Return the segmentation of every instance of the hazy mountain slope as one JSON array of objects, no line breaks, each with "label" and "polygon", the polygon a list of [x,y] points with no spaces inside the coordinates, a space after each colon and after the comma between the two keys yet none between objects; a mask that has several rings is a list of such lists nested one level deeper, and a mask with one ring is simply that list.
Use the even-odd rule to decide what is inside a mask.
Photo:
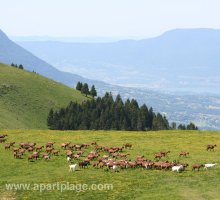
[{"label": "hazy mountain slope", "polygon": [[19,44],[26,48],[38,56],[62,70],[73,72],[91,79],[105,80],[109,83],[130,86],[143,86],[150,88],[161,90],[184,91],[220,94],[219,90],[216,89],[220,87],[220,30],[208,29],[181,29],[167,32],[158,37],[154,38],[136,41],[132,40],[121,41],[112,43],[80,43],[48,42],[20,42]]},{"label": "hazy mountain slope", "polygon": [[37,74],[14,68],[4,64],[0,64],[0,129],[15,129],[20,128],[43,129],[47,128],[47,123],[46,121],[50,108],[59,108],[62,106],[67,106],[70,101],[76,101],[80,102],[86,99],[81,93],[64,85],[48,79],[41,76]]},{"label": "hazy mountain slope", "polygon": [[21,64],[25,67],[24,68],[30,71],[34,71],[42,75],[57,81],[65,84],[71,86],[75,85],[78,81],[86,82],[91,84],[95,84],[97,85],[102,84],[101,82],[88,80],[78,75],[64,72],[58,70],[49,64],[35,56],[31,53],[26,50],[10,40],[9,39],[0,29],[0,62],[4,63],[11,64],[12,62],[16,64]]},{"label": "hazy mountain slope", "polygon": [[[66,84],[72,86],[74,82],[78,81],[88,82],[90,85],[95,84],[98,90],[98,94],[101,95],[106,91],[111,91],[115,94],[120,93],[123,98],[136,98],[141,104],[145,103],[149,106],[153,107],[155,111],[162,112],[167,115],[170,122],[174,121],[182,123],[188,123],[191,121],[195,122],[200,128],[216,129],[220,129],[220,98],[208,95],[177,95],[179,94],[172,95],[145,89],[129,88],[115,86],[101,82],[91,81],[78,76],[68,74],[69,79],[65,77],[67,73],[61,72],[53,68],[47,67],[48,64],[41,60],[42,64],[47,69],[50,77],[56,80],[60,80]],[[39,59],[34,56],[10,41],[4,34],[0,34],[0,57],[4,60],[8,57],[8,63],[14,62],[15,63],[22,63],[27,69],[26,65],[32,67],[33,60],[36,59],[38,64]],[[115,65],[110,66],[106,65],[108,69],[107,77],[103,74],[103,79],[112,81],[115,80],[122,80],[121,75],[124,75],[124,81],[128,81],[126,77],[130,77],[129,84],[136,80],[138,84],[142,81],[141,77],[143,76],[145,80],[149,81],[157,86],[155,81],[163,81],[166,79],[161,79],[160,76],[156,77],[153,72],[151,74],[149,71],[157,70],[155,67],[147,71],[147,76],[144,71],[141,75],[133,72],[138,69],[138,65],[135,69],[130,70],[130,66],[119,68]],[[92,74],[97,78],[101,75],[99,69],[104,70],[101,72],[105,73],[106,68],[102,67],[105,64],[90,65],[88,60],[84,59],[85,66],[90,66],[90,68],[86,68],[83,75],[88,76]],[[45,47],[54,50],[56,59],[63,62],[62,57],[65,52],[66,45],[72,46],[72,44],[60,43],[65,46],[63,49],[59,50],[57,45],[51,47],[46,45]],[[205,81],[198,81],[193,76],[192,78],[199,87],[202,83],[206,91],[210,88],[209,82]],[[52,55],[45,50],[40,43],[39,47],[39,51],[46,55]],[[75,50],[75,55],[82,53],[80,63],[83,59],[83,53],[84,51],[79,48]],[[123,41],[118,44],[134,44],[139,41]],[[216,82],[214,79],[210,82],[213,84],[213,90],[216,90]],[[75,59],[74,55],[70,52],[68,57]],[[93,53],[95,59],[96,52],[91,50],[91,54]],[[209,76],[209,73],[203,73],[201,69],[198,71]],[[108,44],[111,47],[118,43]],[[116,59],[113,56],[113,58],[109,55],[108,59]],[[37,66],[34,70],[40,73]],[[180,89],[182,88],[176,82],[177,87]],[[106,44],[98,44],[97,48],[101,46]],[[132,59],[128,56],[122,59]],[[170,71],[170,76],[176,77]],[[84,44],[85,52],[87,44]],[[83,70],[81,66],[78,71]],[[107,59],[104,55],[102,59]],[[163,75],[161,70],[159,75]],[[218,72],[216,70],[216,76],[218,76]],[[33,67],[28,69],[32,71]],[[130,52],[132,49],[127,48]],[[192,73],[189,69],[188,73]],[[113,50],[112,55],[115,55]],[[82,44],[75,44],[79,46]],[[95,44],[89,44],[92,46]],[[73,77],[79,77],[76,79]],[[166,87],[166,84],[162,85]]]}]

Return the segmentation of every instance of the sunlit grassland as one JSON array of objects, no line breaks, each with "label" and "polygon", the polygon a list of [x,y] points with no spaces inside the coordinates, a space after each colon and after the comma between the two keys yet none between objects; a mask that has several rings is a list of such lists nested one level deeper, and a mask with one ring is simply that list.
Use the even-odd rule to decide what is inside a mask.
[{"label": "sunlit grassland", "polygon": [[71,101],[81,102],[87,98],[78,91],[75,90],[62,84],[46,78],[35,73],[22,70],[6,65],[0,63],[0,128],[19,129],[47,129],[47,119],[49,112],[51,108],[57,109],[61,107],[66,107],[69,103]]},{"label": "sunlit grassland", "polygon": [[[85,169],[79,169],[74,173],[69,172],[64,150],[61,150],[60,156],[53,156],[49,162],[42,160],[43,159],[33,162],[27,162],[27,153],[23,159],[14,159],[12,151],[4,150],[4,144],[0,144],[0,170],[1,174],[0,181],[0,199],[6,198],[10,199],[104,199],[167,199],[171,200],[180,199],[188,199],[192,200],[197,199],[219,199],[220,195],[220,168],[218,165],[215,169],[196,172],[191,170],[191,165],[197,163],[219,163],[220,159],[220,132],[198,131],[169,131],[147,132],[104,131],[59,131],[37,130],[4,130],[0,133],[8,133],[8,141],[15,141],[16,145],[21,142],[35,142],[40,145],[44,145],[49,141],[55,141],[55,149],[61,149],[59,145],[63,142],[82,143],[90,143],[95,140],[100,146],[121,146],[129,141],[134,147],[123,151],[130,154],[128,159],[134,160],[137,155],[143,155],[149,159],[154,159],[154,154],[162,150],[170,150],[171,152],[168,157],[163,159],[171,161],[176,160],[189,164],[187,170],[181,173],[175,173],[170,171],[158,170],[148,170],[140,168],[136,169],[125,169],[118,172],[109,171],[104,169],[96,169],[91,166]],[[53,184],[51,183],[64,183],[68,182],[72,184],[113,184],[113,190],[88,190],[79,192],[67,190],[62,192],[58,190],[53,190],[40,192],[32,190],[17,190],[7,191],[5,187],[6,182],[7,183]],[[216,144],[217,146],[214,152],[206,151],[206,144]],[[179,158],[179,151],[189,151],[189,156],[185,158]],[[86,153],[94,149],[91,147],[86,150]]]}]

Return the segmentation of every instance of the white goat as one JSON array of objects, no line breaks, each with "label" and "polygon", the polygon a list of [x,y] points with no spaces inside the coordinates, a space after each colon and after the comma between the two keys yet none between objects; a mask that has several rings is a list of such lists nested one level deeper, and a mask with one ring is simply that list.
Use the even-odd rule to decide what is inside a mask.
[{"label": "white goat", "polygon": [[76,170],[77,166],[77,164],[71,164],[73,165],[69,165],[69,172],[74,172]]},{"label": "white goat", "polygon": [[113,165],[112,168],[113,171],[115,172],[119,172],[119,167],[117,165]]},{"label": "white goat", "polygon": [[112,168],[114,170],[116,170],[118,168],[117,165],[113,165]]},{"label": "white goat", "polygon": [[71,157],[67,156],[67,162],[70,162],[71,161]]},{"label": "white goat", "polygon": [[204,167],[204,169],[207,169],[212,168],[218,164],[205,164]]},{"label": "white goat", "polygon": [[184,169],[183,165],[179,165],[177,166],[173,166],[172,169],[173,173],[174,171],[179,172],[184,170]]}]

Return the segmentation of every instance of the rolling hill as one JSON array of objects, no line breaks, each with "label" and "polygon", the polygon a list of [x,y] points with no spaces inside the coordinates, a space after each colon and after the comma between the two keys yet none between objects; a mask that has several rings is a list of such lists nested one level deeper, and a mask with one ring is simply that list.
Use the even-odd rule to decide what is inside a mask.
[{"label": "rolling hill", "polygon": [[23,128],[42,129],[46,129],[47,125],[46,121],[49,111],[51,107],[58,108],[62,106],[66,106],[71,100],[74,101],[80,102],[86,99],[81,93],[64,85],[51,80],[41,76],[35,73],[22,70],[14,68],[4,64],[0,64],[0,129],[18,129]]}]

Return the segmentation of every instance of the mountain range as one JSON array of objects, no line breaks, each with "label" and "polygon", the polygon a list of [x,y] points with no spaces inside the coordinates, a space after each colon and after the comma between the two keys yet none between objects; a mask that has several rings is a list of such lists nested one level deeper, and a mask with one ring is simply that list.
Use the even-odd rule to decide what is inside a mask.
[{"label": "mountain range", "polygon": [[20,45],[44,60],[61,70],[76,73],[87,78],[103,81],[112,84],[124,86],[153,89],[159,91],[165,91],[178,92],[220,94],[219,88],[220,86],[220,30],[214,29],[178,29],[166,32],[158,37],[141,40],[125,40],[109,43],[76,43],[49,41],[19,42]]},{"label": "mountain range", "polygon": [[[200,93],[202,90],[204,94],[196,94],[192,91],[183,93],[183,91],[190,91],[187,89],[182,89],[177,81],[175,88],[179,87],[179,91],[169,92],[161,92],[161,87],[157,91],[140,87],[134,88],[134,84],[138,86],[142,79],[139,75],[130,70],[131,66],[135,71],[139,71],[139,64],[135,68],[131,64],[136,62],[132,58],[132,52],[137,56],[138,52],[134,53],[135,49],[134,46],[143,41],[124,41],[106,44],[74,44],[55,42],[27,42],[25,48],[24,42],[22,47],[12,41],[0,30],[0,62],[11,64],[12,62],[16,64],[22,64],[26,70],[34,71],[44,76],[72,87],[79,81],[86,82],[90,85],[95,84],[99,95],[103,95],[106,91],[110,91],[115,95],[119,93],[123,99],[130,98],[136,98],[140,104],[146,103],[148,107],[151,106],[157,112],[164,113],[170,122],[174,121],[178,123],[186,123],[193,122],[202,129],[220,129],[220,98],[216,87],[219,83],[217,78],[219,74],[217,63],[218,59],[217,56],[218,52],[216,52],[216,60],[210,68],[210,72],[205,73],[208,67],[204,66],[204,71],[200,68],[196,71],[196,67],[190,67],[193,69],[188,70],[183,67],[184,62],[179,65],[182,72],[178,71],[180,76],[185,76],[186,72],[190,74],[195,84],[195,89],[198,88]],[[63,62],[63,66],[68,66],[63,58],[66,54],[73,60],[83,61],[91,68],[86,68],[83,77],[72,73],[64,72],[55,68],[48,59],[46,63],[43,59],[43,55],[48,57],[51,56],[61,63]],[[103,60],[107,60],[113,63],[120,63],[118,60],[121,56],[121,63],[131,63],[122,70],[118,69],[118,74],[116,74],[117,68],[108,66],[109,73],[105,79],[104,74],[102,78],[110,83],[107,83],[88,79],[84,77],[89,77],[92,73],[97,75],[93,77],[98,79],[100,75],[99,70],[101,65],[91,65],[90,61],[96,62],[98,58],[98,52]],[[177,71],[173,73],[166,67],[167,73],[162,73],[161,68],[157,73],[158,77],[152,72],[158,70],[154,67],[150,70],[143,71],[143,76],[147,73],[146,77],[152,77],[152,84],[156,84],[157,81],[164,81],[159,75],[167,74],[175,79],[179,77]],[[133,87],[127,87],[109,84],[118,81],[124,72],[124,81]],[[116,47],[119,45],[123,46],[123,50],[131,53],[126,56],[125,53],[118,55]],[[144,52],[139,51],[139,58],[143,58],[152,52]],[[111,48],[110,54],[105,56],[104,46]],[[75,48],[75,51],[66,51],[66,46],[70,46],[70,49]],[[144,41],[146,43],[152,43],[157,38]],[[84,71],[83,67],[79,67],[79,71],[75,71],[80,74],[80,69]],[[211,83],[208,81],[210,77],[213,77]],[[87,51],[91,51],[90,55],[86,55]],[[35,51],[31,50],[30,46],[34,47]],[[169,61],[164,58],[164,63]],[[201,77],[201,82],[196,79]],[[186,61],[189,62],[189,54]],[[137,63],[143,62],[138,59]],[[173,34],[177,32],[180,30],[175,30]],[[163,87],[167,88],[165,82]],[[38,53],[42,55],[38,58]],[[166,34],[170,35],[172,31]],[[179,43],[182,40],[178,38]],[[95,45],[97,49],[92,48]],[[169,51],[169,45],[166,50]],[[205,94],[210,92],[214,94]],[[125,78],[129,77],[130,81]],[[115,52],[111,50],[115,48]],[[167,57],[165,53],[163,57]],[[155,58],[151,60],[157,61]],[[106,68],[102,68],[104,72]],[[218,49],[218,44],[215,48]],[[188,81],[189,76],[186,76]],[[207,81],[202,81],[204,78]],[[204,30],[209,32],[210,30]],[[173,40],[176,38],[173,36]],[[91,46],[91,49],[87,46]],[[85,55],[83,53],[85,50]],[[191,82],[190,83],[193,90]],[[212,89],[207,90],[212,87]]]},{"label": "mountain range", "polygon": [[0,30],[0,62],[8,64],[14,63],[15,64],[22,64],[26,70],[33,71],[42,75],[46,77],[57,81],[72,87],[79,81],[86,82],[90,84],[103,85],[103,83],[98,81],[93,81],[82,77],[78,75],[61,71],[57,69],[43,60],[39,58],[32,53],[17,44],[10,40],[4,32]]}]

